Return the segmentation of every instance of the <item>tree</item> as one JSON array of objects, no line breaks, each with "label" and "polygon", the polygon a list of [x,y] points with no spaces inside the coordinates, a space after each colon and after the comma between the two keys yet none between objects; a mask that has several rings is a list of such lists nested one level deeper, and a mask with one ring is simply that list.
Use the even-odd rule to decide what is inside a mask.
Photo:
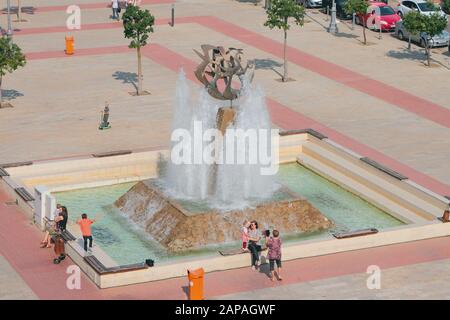
[{"label": "tree", "polygon": [[287,31],[290,29],[289,18],[293,18],[296,25],[303,26],[304,22],[304,18],[305,14],[304,7],[297,4],[295,0],[272,0],[270,3],[270,7],[266,9],[267,16],[267,20],[264,24],[264,26],[267,26],[271,29],[275,28],[282,29],[284,33],[284,46],[283,50],[284,66],[284,71],[282,79],[283,83],[288,80],[287,54]]},{"label": "tree", "polygon": [[446,14],[450,14],[450,0],[442,0],[442,9]]},{"label": "tree", "polygon": [[431,54],[430,40],[435,36],[440,34],[446,29],[447,25],[447,21],[446,17],[442,15],[438,12],[434,12],[429,15],[420,14],[419,12],[414,11],[407,13],[403,19],[403,23],[406,30],[410,33],[416,35],[420,35],[420,39],[424,38],[424,44],[427,60],[427,65],[430,66]]},{"label": "tree", "polygon": [[135,48],[137,51],[138,63],[138,82],[137,95],[141,95],[142,91],[142,82],[143,76],[142,76],[141,53],[141,48],[147,45],[147,41],[150,33],[154,32],[153,26],[155,21],[154,17],[147,9],[141,10],[138,6],[132,5],[128,5],[122,17],[124,29],[124,34],[125,38],[131,39],[129,46],[129,48]]},{"label": "tree", "polygon": [[424,15],[417,11],[411,11],[405,15],[402,20],[402,21],[404,28],[409,32],[408,49],[412,48],[411,47],[411,35],[419,36],[421,31],[419,31],[423,29],[422,23],[423,25],[423,20],[422,18]]},{"label": "tree", "polygon": [[367,44],[366,33],[365,31],[366,27],[366,22],[364,18],[370,5],[368,1],[366,0],[348,0],[345,5],[344,7],[344,11],[348,14],[353,14],[353,13],[359,17],[362,20],[364,44],[365,45]]},{"label": "tree", "polygon": [[22,53],[20,47],[13,43],[11,38],[5,35],[0,38],[0,107],[4,106],[2,91],[2,80],[6,73],[11,73],[17,69],[17,68],[22,67],[26,64],[26,58]]}]

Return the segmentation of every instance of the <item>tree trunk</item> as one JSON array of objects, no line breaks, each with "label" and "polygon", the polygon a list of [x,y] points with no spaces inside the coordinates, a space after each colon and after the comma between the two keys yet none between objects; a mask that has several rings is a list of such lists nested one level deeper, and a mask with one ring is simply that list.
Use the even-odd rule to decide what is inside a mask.
[{"label": "tree trunk", "polygon": [[408,50],[411,50],[411,34],[409,35],[408,44]]},{"label": "tree trunk", "polygon": [[426,47],[427,57],[427,61],[428,67],[432,66],[430,64],[430,59],[431,51],[429,45],[429,41],[427,38],[426,43]]},{"label": "tree trunk", "polygon": [[283,51],[284,61],[284,72],[282,81],[285,82],[286,82],[288,78],[288,74],[287,57],[287,32],[288,31],[284,30],[284,47]]},{"label": "tree trunk", "polygon": [[21,19],[22,21],[21,16],[21,0],[17,0],[17,19],[20,23]]},{"label": "tree trunk", "polygon": [[366,36],[365,28],[366,30],[366,20],[365,22],[366,18],[365,20],[363,16],[362,21],[363,29],[363,33],[364,45],[368,44],[367,43]]},{"label": "tree trunk", "polygon": [[2,77],[0,74],[0,108],[2,107],[3,103],[2,87]]},{"label": "tree trunk", "polygon": [[142,89],[142,71],[141,58],[141,54],[140,47],[137,48],[138,66],[138,84],[137,95],[141,95]]}]

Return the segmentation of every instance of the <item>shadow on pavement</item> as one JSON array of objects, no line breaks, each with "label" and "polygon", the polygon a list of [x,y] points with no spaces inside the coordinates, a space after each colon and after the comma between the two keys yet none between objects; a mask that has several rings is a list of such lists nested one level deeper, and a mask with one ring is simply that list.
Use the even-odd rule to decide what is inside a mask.
[{"label": "shadow on pavement", "polygon": [[132,84],[135,89],[138,90],[137,84],[136,84],[138,80],[137,78],[137,74],[135,73],[129,72],[117,71],[112,75],[114,78],[114,79],[122,81],[122,83],[127,84]]},{"label": "shadow on pavement", "polygon": [[5,100],[10,101],[16,99],[16,98],[24,96],[23,94],[16,90],[10,89],[12,90],[2,90],[2,95],[4,99]]},{"label": "shadow on pavement", "polygon": [[268,59],[254,59],[253,61],[255,65],[255,69],[258,70],[258,69],[267,70],[271,70],[275,72],[278,75],[282,77],[283,75],[274,68],[279,68],[283,66],[283,64],[276,61],[272,59],[266,58]]}]

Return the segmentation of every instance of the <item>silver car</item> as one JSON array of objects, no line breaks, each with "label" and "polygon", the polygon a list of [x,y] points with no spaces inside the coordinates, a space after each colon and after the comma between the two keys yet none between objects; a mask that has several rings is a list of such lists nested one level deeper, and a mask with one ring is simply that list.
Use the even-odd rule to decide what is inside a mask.
[{"label": "silver car", "polygon": [[[450,41],[450,34],[444,30],[441,34],[434,36],[429,42],[429,46],[432,47],[448,46]],[[402,20],[396,23],[395,34],[400,40],[404,40],[408,41],[410,34],[403,25]],[[419,35],[411,34],[411,42],[415,42],[420,44],[420,46],[425,47],[427,35],[424,31]]]},{"label": "silver car", "polygon": [[412,11],[416,11],[422,14],[426,15],[430,15],[435,12],[436,12],[443,16],[447,19],[447,16],[440,6],[436,4],[430,3],[428,1],[420,0],[401,0],[397,6],[397,11],[399,15],[403,18],[406,14]]},{"label": "silver car", "polygon": [[297,3],[302,5],[307,8],[321,8],[322,6],[322,0],[297,0]]}]

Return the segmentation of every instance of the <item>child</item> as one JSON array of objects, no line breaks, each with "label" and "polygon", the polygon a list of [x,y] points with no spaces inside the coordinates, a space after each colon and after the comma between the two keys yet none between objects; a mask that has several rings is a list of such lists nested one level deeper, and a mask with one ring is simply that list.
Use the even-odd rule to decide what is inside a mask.
[{"label": "child", "polygon": [[248,251],[247,245],[248,243],[248,229],[250,225],[250,221],[244,221],[242,229],[242,251],[246,252],[247,251]]},{"label": "child", "polygon": [[84,242],[84,249],[87,253],[88,250],[87,245],[89,239],[89,247],[91,251],[93,238],[92,237],[91,226],[95,221],[96,220],[91,220],[87,218],[87,214],[83,212],[82,217],[82,219],[77,221],[77,225],[79,223],[82,234]]},{"label": "child", "polygon": [[271,281],[274,281],[274,265],[276,261],[277,266],[277,270],[278,280],[282,281],[281,272],[281,240],[279,236],[279,231],[277,230],[273,230],[272,235],[273,233],[273,237],[266,237],[266,245],[268,248],[268,256],[267,256],[269,260],[270,270],[271,278],[270,276]]}]

